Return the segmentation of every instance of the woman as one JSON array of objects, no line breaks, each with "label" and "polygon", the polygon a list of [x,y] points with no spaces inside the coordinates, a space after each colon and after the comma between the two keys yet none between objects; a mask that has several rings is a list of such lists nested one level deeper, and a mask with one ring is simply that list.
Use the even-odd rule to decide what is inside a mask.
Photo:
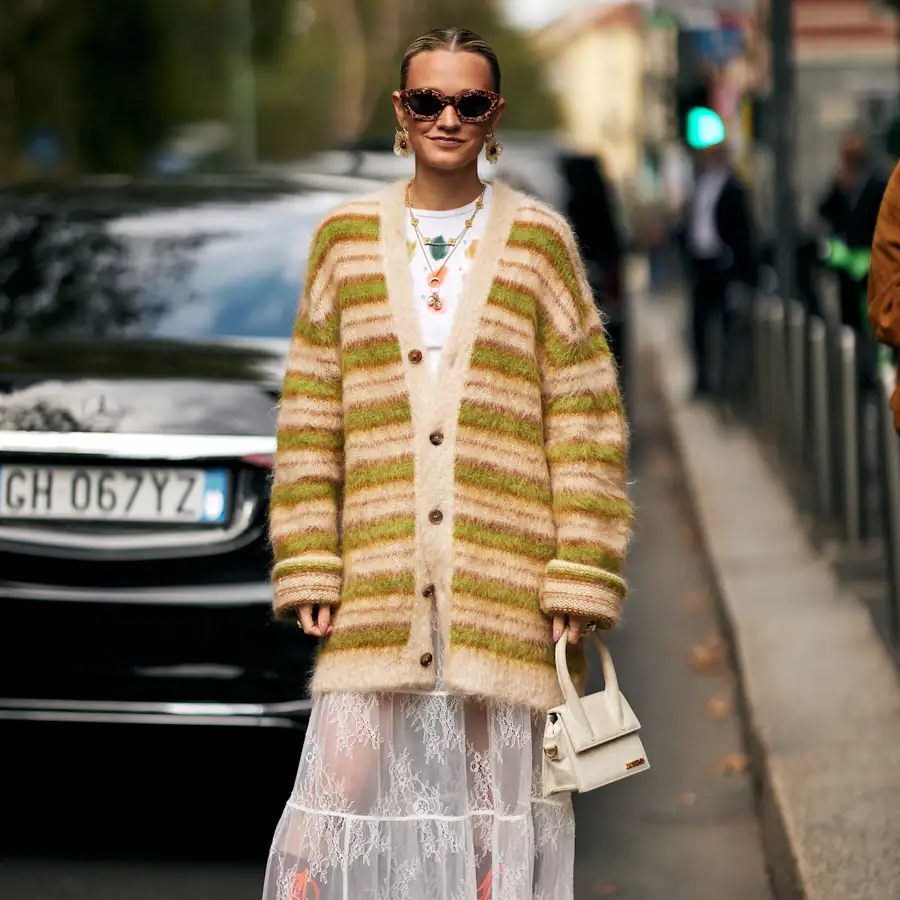
[{"label": "woman", "polygon": [[[265,900],[561,900],[572,897],[574,825],[570,799],[541,800],[540,759],[543,712],[562,701],[553,663],[554,640],[566,633],[574,646],[589,625],[615,625],[626,587],[619,574],[629,536],[631,508],[626,495],[626,433],[614,367],[570,229],[556,213],[505,186],[480,183],[476,167],[482,146],[492,160],[501,152],[494,134],[503,113],[500,67],[490,46],[470,32],[450,28],[423,36],[409,48],[393,100],[399,125],[396,150],[415,154],[416,177],[338,209],[321,224],[313,245],[280,408],[271,516],[276,614],[324,640],[311,682],[314,704],[296,783],[275,835],[264,888]],[[583,654],[572,646],[572,666],[583,669]]]}]

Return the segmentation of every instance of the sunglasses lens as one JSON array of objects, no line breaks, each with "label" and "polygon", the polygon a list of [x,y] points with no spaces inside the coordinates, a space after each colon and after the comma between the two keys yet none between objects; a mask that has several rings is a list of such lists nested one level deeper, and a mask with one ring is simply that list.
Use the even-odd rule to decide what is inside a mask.
[{"label": "sunglasses lens", "polygon": [[443,108],[439,99],[435,96],[431,94],[412,94],[407,97],[407,105],[413,114],[426,117],[435,117],[439,115]]},{"label": "sunglasses lens", "polygon": [[467,95],[459,99],[458,106],[458,111],[460,116],[467,118],[477,119],[489,113],[493,105],[492,101],[489,97],[478,95]]}]

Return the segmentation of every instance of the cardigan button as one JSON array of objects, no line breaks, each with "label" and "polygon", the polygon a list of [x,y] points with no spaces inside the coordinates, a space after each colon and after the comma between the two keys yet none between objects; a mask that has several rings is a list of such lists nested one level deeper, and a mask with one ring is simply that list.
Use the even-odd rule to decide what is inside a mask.
[{"label": "cardigan button", "polygon": [[443,431],[437,430],[430,434],[430,441],[433,445],[438,446],[442,444],[444,439]]},{"label": "cardigan button", "polygon": [[433,657],[431,653],[425,652],[420,658],[420,663],[423,667],[427,667],[431,665],[433,661]]},{"label": "cardigan button", "polygon": [[443,520],[443,513],[438,509],[433,509],[429,514],[429,520],[432,524],[436,525],[440,524]]},{"label": "cardigan button", "polygon": [[422,597],[430,598],[434,596],[436,592],[435,585],[429,583],[422,591]]},{"label": "cardigan button", "polygon": [[418,349],[414,349],[409,352],[408,357],[409,361],[413,364],[418,364],[422,362],[423,356],[422,352]]}]

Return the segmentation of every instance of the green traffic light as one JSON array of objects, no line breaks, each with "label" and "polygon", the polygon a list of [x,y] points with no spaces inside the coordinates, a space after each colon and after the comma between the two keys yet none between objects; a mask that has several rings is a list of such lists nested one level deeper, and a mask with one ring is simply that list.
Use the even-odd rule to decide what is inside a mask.
[{"label": "green traffic light", "polygon": [[725,140],[725,127],[721,118],[713,110],[703,107],[695,107],[688,112],[686,126],[686,138],[688,145],[697,151],[720,143]]}]

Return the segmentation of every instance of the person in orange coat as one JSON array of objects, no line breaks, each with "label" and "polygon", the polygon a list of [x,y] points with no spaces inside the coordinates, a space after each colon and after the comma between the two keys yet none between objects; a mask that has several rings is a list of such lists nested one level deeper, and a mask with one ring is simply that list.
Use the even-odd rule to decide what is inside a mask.
[{"label": "person in orange coat", "polygon": [[[873,242],[868,284],[867,305],[868,318],[876,340],[896,350],[900,348],[900,163],[893,170],[880,206]],[[900,432],[900,385],[894,391],[891,401],[895,428]]]}]

